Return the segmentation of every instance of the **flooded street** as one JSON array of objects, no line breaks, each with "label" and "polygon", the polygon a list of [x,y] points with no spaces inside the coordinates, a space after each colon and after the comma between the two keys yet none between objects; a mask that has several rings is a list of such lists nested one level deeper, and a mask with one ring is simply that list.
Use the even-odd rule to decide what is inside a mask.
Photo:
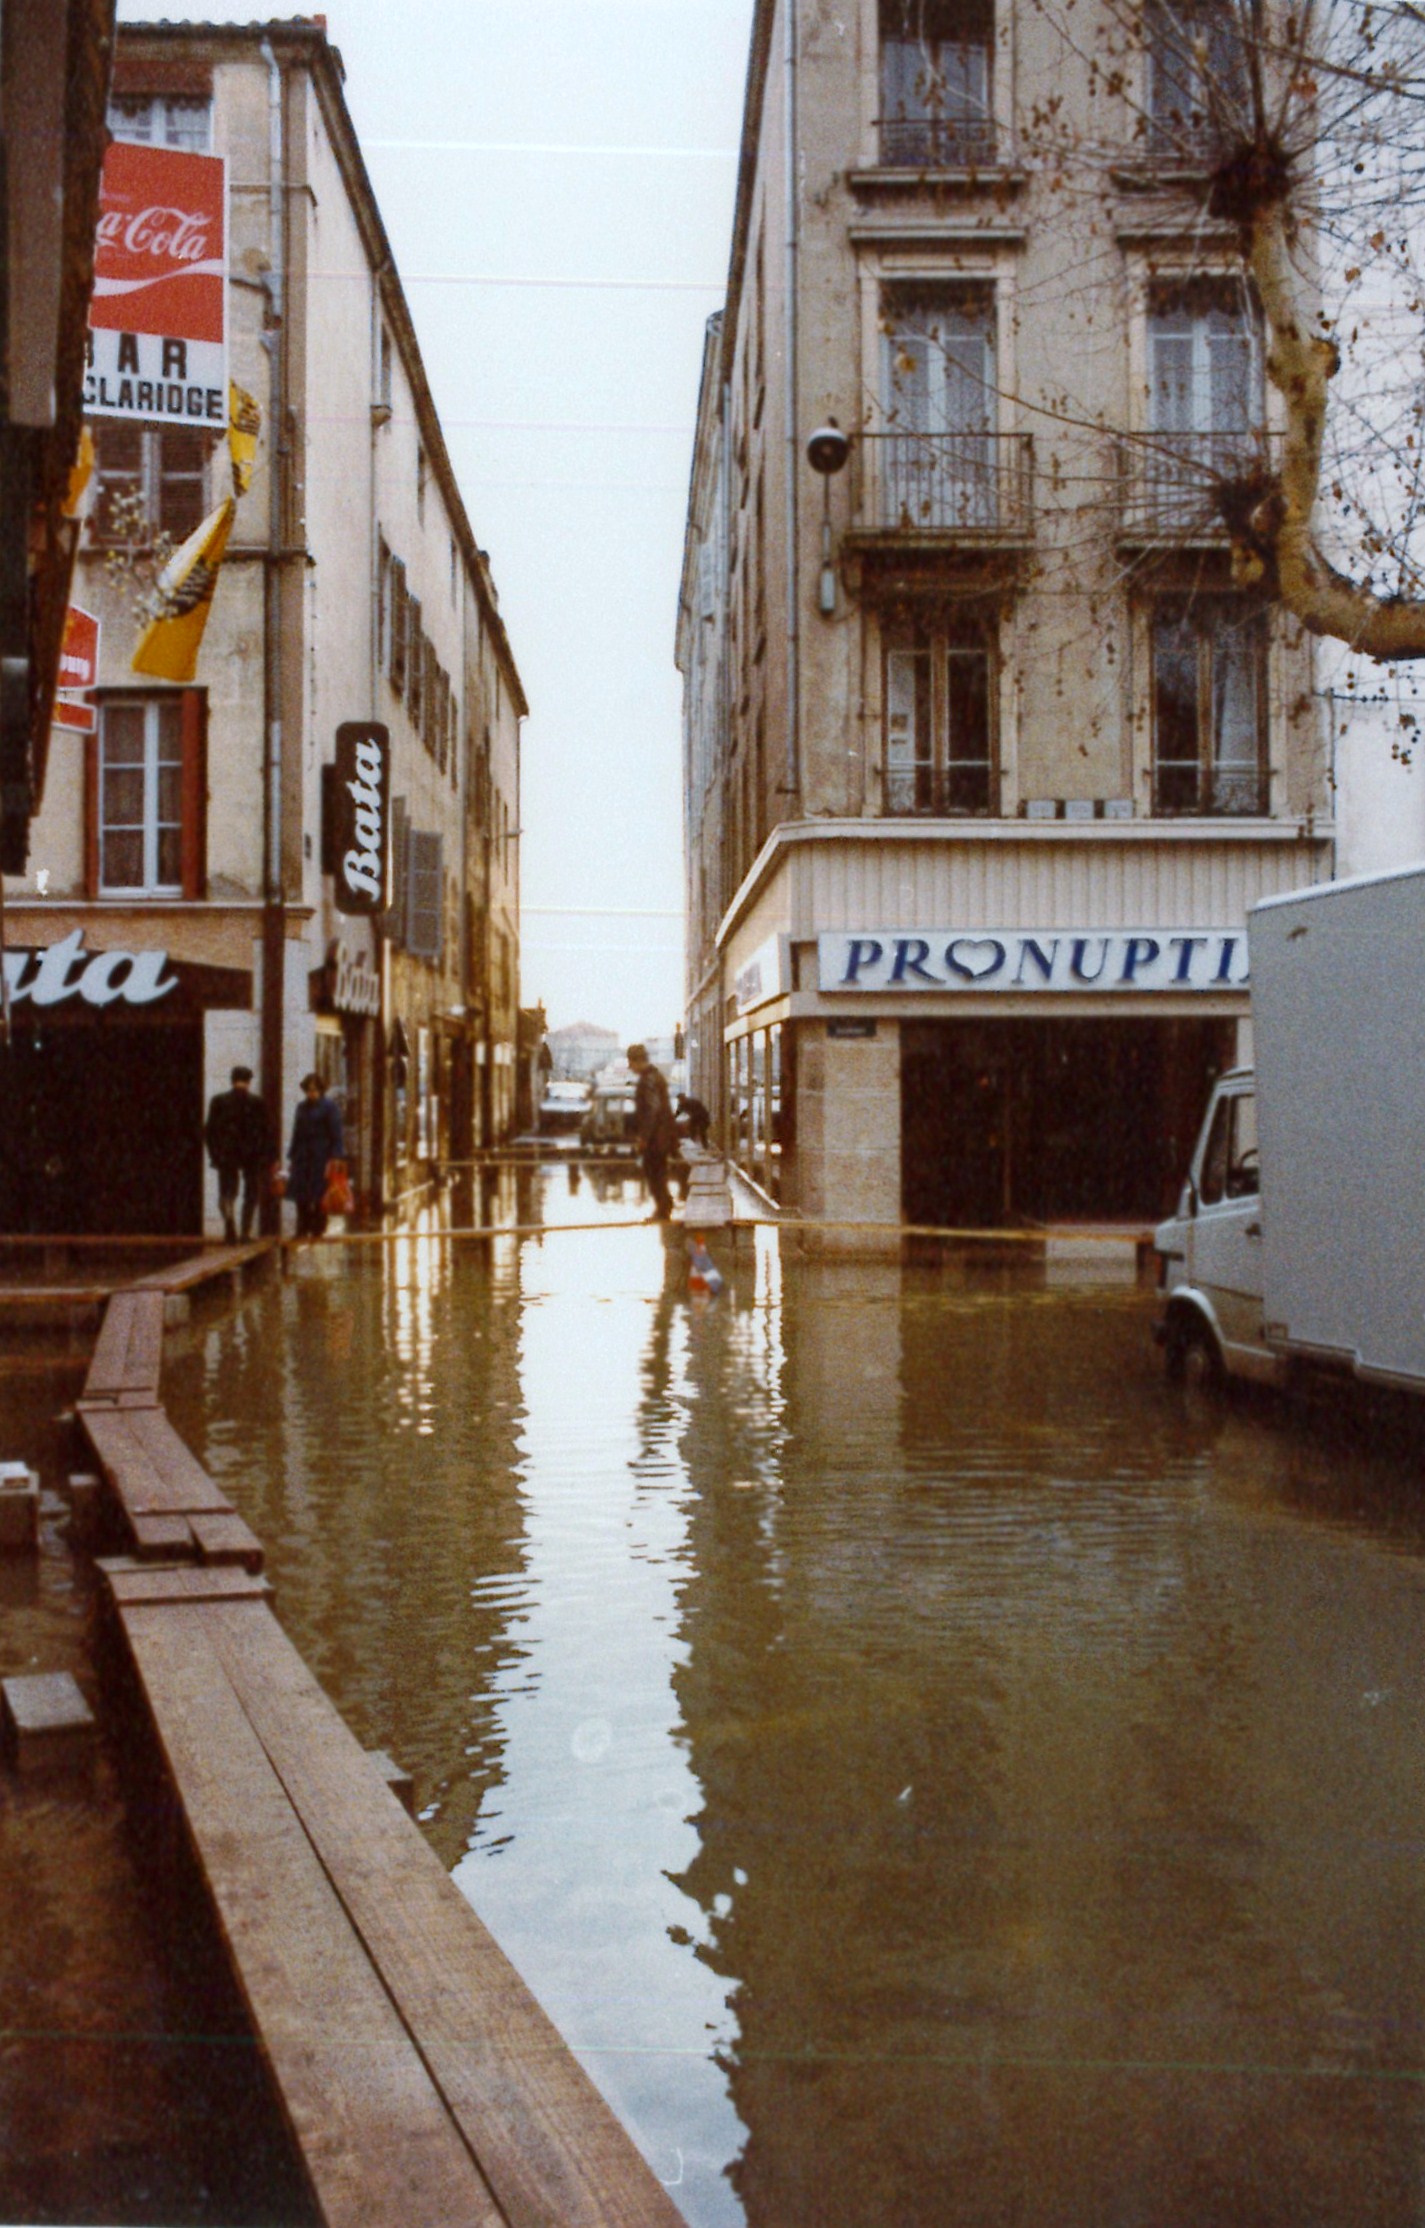
[{"label": "flooded street", "polygon": [[[265,1542],[283,1624],[361,1738],[413,1771],[423,1825],[468,1896],[639,2140],[695,2228],[1004,2223],[1402,2227],[1424,2214],[1425,1951],[1421,1620],[1425,1527],[1418,1449],[1265,1402],[1204,1409],[1167,1390],[1149,1336],[1151,1296],[1126,1284],[1051,1284],[1034,1264],[853,1265],[782,1260],[770,1231],[723,1247],[724,1293],[691,1297],[678,1233],[577,1227],[478,1244],[426,1239],[298,1255],[288,1276],[172,1341],[164,1387],[174,1421]],[[613,1176],[572,1189],[565,1170],[521,1177],[517,1216],[573,1225],[647,1211]]]}]

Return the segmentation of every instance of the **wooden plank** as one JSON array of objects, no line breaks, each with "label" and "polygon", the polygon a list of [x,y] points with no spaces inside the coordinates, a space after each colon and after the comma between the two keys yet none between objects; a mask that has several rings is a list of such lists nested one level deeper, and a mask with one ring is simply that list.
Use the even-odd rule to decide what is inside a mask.
[{"label": "wooden plank", "polygon": [[139,1557],[162,1558],[195,1558],[198,1553],[198,1545],[187,1518],[180,1515],[138,1514],[129,1517],[128,1521],[136,1552]]},{"label": "wooden plank", "polygon": [[[407,2228],[414,2222],[450,2228],[503,2228],[498,2210],[364,1950],[210,1645],[205,1627],[211,1609],[149,1606],[123,1609],[122,1621],[167,1762],[175,1781],[231,1962],[328,2228]],[[227,1604],[223,1616],[272,1623],[265,1606]]]},{"label": "wooden plank", "polygon": [[275,1241],[269,1238],[212,1249],[134,1280],[126,1289],[132,1291],[156,1289],[165,1293],[182,1292],[230,1272],[272,1251]]},{"label": "wooden plank", "polygon": [[335,1887],[513,2228],[684,2228],[682,2216],[550,2021],[396,1800],[379,1783],[368,1758],[277,1623],[218,1605],[205,1612],[230,1680]]},{"label": "wooden plank", "polygon": [[108,1304],[85,1381],[84,1394],[85,1399],[116,1395],[124,1389],[131,1321],[138,1304],[133,1295],[123,1291],[115,1295]]},{"label": "wooden plank", "polygon": [[188,1603],[241,1599],[271,1600],[272,1588],[267,1579],[230,1566],[141,1567],[133,1558],[101,1559],[97,1565],[107,1584],[115,1604],[119,1608],[164,1603]]},{"label": "wooden plank", "polygon": [[163,1294],[135,1294],[137,1303],[131,1331],[128,1361],[122,1392],[158,1387],[160,1377],[164,1328]]},{"label": "wooden plank", "polygon": [[160,1375],[163,1328],[163,1294],[159,1292],[125,1290],[115,1294],[108,1304],[84,1387],[85,1398],[116,1397],[125,1392],[156,1392]]},{"label": "wooden plank", "polygon": [[164,1505],[179,1508],[185,1513],[233,1514],[233,1506],[175,1429],[165,1411],[160,1407],[133,1413],[127,1420],[132,1440],[159,1478],[169,1498]]},{"label": "wooden plank", "polygon": [[232,1514],[232,1506],[181,1441],[161,1409],[98,1408],[85,1404],[80,1411],[82,1426],[108,1481],[130,1519],[143,1515]]},{"label": "wooden plank", "polygon": [[250,1573],[259,1573],[263,1567],[265,1555],[262,1543],[240,1515],[234,1512],[209,1514],[194,1513],[188,1519],[200,1556],[205,1563],[237,1564]]}]

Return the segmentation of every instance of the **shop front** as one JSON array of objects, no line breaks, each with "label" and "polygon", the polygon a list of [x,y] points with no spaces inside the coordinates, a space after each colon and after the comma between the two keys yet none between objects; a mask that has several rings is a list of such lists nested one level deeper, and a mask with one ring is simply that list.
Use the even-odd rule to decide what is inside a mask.
[{"label": "shop front", "polygon": [[1071,925],[1060,930],[956,929],[822,934],[817,945],[818,989],[841,1010],[826,1021],[828,1063],[839,1045],[886,1035],[883,1110],[896,1116],[900,1217],[909,1224],[938,1227],[1014,1227],[1027,1223],[1153,1221],[1171,1205],[1212,1080],[1237,1057],[1237,1025],[1247,1012],[1247,941],[1241,928],[1202,926],[1109,929]]},{"label": "shop front", "polygon": [[93,946],[80,928],[40,944],[7,949],[4,960],[10,1012],[9,1036],[0,1039],[0,1233],[197,1235],[202,1230],[204,1193],[205,1029],[210,1014],[252,1008],[251,972],[178,960],[167,950]]}]

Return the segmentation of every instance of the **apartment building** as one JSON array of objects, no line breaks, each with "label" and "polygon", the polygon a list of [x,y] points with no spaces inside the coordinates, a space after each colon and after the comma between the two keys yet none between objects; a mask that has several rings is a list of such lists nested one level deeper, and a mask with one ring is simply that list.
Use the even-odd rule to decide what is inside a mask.
[{"label": "apartment building", "polygon": [[755,10],[727,298],[706,332],[676,649],[683,680],[691,1080],[749,1175],[804,1214],[851,1226],[1146,1217],[1171,1197],[1211,1076],[1247,1047],[1246,911],[1258,898],[1330,873],[1332,793],[1310,645],[1281,614],[1234,584],[1215,488],[1269,456],[1276,426],[1259,325],[1230,230],[1209,215],[1201,71],[1241,67],[1206,7],[1185,50],[1179,11],[1145,9],[1137,36],[1105,4],[1067,14],[1026,0],[855,0],[833,15],[807,0],[762,0]]},{"label": "apartment building", "polygon": [[[344,99],[342,66],[319,18],[288,23],[121,27],[108,118],[117,142],[225,158],[226,373],[261,416],[245,492],[229,458],[227,395],[182,383],[177,356],[150,387],[125,386],[123,356],[95,349],[87,389],[95,465],[85,494],[73,600],[101,621],[94,732],[56,731],[25,872],[4,889],[14,1028],[0,1066],[9,1151],[0,1181],[0,1223],[11,1229],[192,1231],[220,1226],[200,1140],[205,1104],[239,1062],[250,1067],[285,1139],[302,1075],[315,1068],[341,1104],[358,1198],[372,1212],[421,1198],[435,1168],[507,1133],[514,1123],[518,1014],[519,732],[526,705],[490,570],[456,485],[399,278]],[[233,488],[238,498],[192,680],[147,678],[131,666],[157,556],[183,542]],[[353,779],[371,796],[355,895],[340,834]]]}]

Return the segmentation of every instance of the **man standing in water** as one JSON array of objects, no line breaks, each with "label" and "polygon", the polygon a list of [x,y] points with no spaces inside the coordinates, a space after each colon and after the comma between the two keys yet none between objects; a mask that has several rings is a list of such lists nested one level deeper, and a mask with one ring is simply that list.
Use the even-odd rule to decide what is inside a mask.
[{"label": "man standing in water", "polygon": [[677,1149],[678,1138],[665,1077],[651,1062],[643,1043],[629,1045],[626,1059],[636,1078],[634,1118],[644,1174],[654,1201],[654,1220],[665,1221],[672,1219],[672,1204],[667,1177],[669,1156]]},{"label": "man standing in water", "polygon": [[203,1130],[209,1158],[218,1176],[219,1200],[227,1243],[234,1243],[239,1236],[235,1211],[241,1182],[241,1238],[250,1239],[264,1185],[274,1160],[274,1144],[270,1122],[262,1100],[251,1089],[252,1069],[239,1065],[231,1070],[231,1089],[212,1097]]}]

